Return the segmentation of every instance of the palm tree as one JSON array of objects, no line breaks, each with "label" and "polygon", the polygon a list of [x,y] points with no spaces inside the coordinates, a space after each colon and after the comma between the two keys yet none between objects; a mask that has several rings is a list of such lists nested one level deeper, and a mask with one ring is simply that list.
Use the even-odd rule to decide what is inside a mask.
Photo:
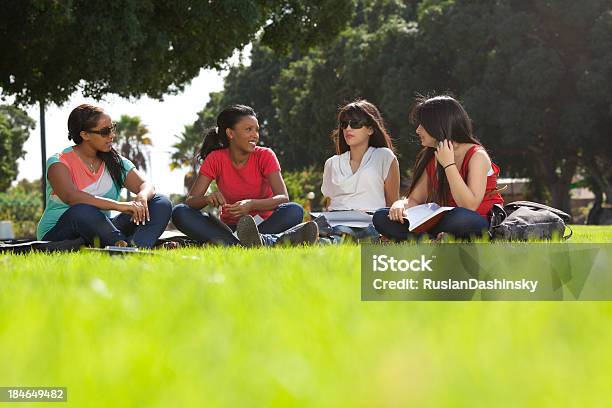
[{"label": "palm tree", "polygon": [[179,168],[187,168],[189,169],[184,178],[184,187],[188,190],[193,182],[198,171],[199,161],[197,157],[202,140],[203,132],[197,124],[193,124],[191,125],[185,125],[184,130],[180,136],[175,136],[180,140],[172,146],[175,150],[172,154],[171,157],[170,169],[173,170]]},{"label": "palm tree", "polygon": [[136,116],[122,115],[117,125],[116,142],[118,152],[133,163],[138,168],[144,171],[147,171],[147,159],[145,155],[144,146],[152,146],[151,138],[145,136],[150,132],[147,128],[141,121],[140,117]]},{"label": "palm tree", "polygon": [[[148,166],[145,146],[152,146],[151,139],[146,135],[150,132],[141,121],[140,117],[136,116],[122,115],[117,123],[116,143],[118,152],[124,157],[131,161],[137,168],[146,171]],[[130,194],[128,190],[128,199],[130,198]]]},{"label": "palm tree", "polygon": [[213,92],[209,94],[210,99],[202,111],[198,112],[196,121],[189,125],[185,125],[183,132],[178,136],[174,136],[179,140],[172,146],[175,150],[171,156],[170,169],[185,168],[189,169],[184,178],[184,187],[189,190],[197,175],[200,162],[197,156],[200,150],[205,132],[207,128],[214,127],[216,123],[216,116],[223,105],[223,92]]}]

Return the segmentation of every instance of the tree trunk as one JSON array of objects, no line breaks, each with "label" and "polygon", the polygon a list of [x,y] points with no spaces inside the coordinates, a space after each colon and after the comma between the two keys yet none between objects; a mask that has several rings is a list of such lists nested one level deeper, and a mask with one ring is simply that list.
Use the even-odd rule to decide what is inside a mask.
[{"label": "tree trunk", "polygon": [[[554,154],[549,150],[547,151],[542,149],[536,151],[534,171],[535,169],[535,176],[544,181],[545,186],[551,194],[551,206],[571,214],[570,184],[575,173],[577,165],[577,152],[566,152],[564,156],[568,158],[564,160],[556,160]],[[556,170],[560,168],[560,173]]]},{"label": "tree trunk", "polygon": [[40,121],[41,143],[41,156],[42,174],[41,179],[42,199],[43,211],[46,207],[46,144],[46,140],[45,117],[45,101],[39,101],[40,113]]},{"label": "tree trunk", "polygon": [[602,211],[603,203],[612,206],[612,171],[609,160],[605,155],[598,157],[596,153],[590,151],[583,153],[582,164],[587,172],[590,187],[594,194],[595,198],[593,205],[587,217],[586,224],[595,225],[599,224]]},{"label": "tree trunk", "polygon": [[601,189],[599,185],[594,184],[592,187],[595,197],[595,199],[593,203],[593,207],[590,209],[587,217],[586,224],[590,225],[594,225],[598,224],[599,214],[600,216],[601,211],[603,198],[603,194]]},{"label": "tree trunk", "polygon": [[570,185],[560,178],[550,187],[551,195],[551,206],[559,209],[571,215],[571,201],[569,191],[570,193]]},{"label": "tree trunk", "polygon": [[612,206],[612,185],[608,184],[603,187],[603,192],[605,195],[605,201],[604,201],[607,205]]}]

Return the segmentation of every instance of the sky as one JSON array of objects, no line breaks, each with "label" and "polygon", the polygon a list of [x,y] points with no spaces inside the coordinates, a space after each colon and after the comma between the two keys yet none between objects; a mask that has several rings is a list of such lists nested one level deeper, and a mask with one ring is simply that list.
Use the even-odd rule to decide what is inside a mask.
[{"label": "sky", "polygon": [[[164,194],[177,193],[184,193],[183,180],[185,170],[170,171],[169,165],[172,145],[177,141],[176,136],[181,134],[185,126],[194,122],[197,118],[197,112],[201,111],[209,99],[209,92],[222,90],[224,77],[228,71],[201,70],[199,75],[180,94],[167,96],[161,101],[143,97],[139,99],[130,100],[110,95],[99,101],[84,97],[77,92],[62,106],[51,105],[46,108],[46,145],[47,157],[64,149],[72,144],[67,138],[67,120],[71,110],[82,103],[90,103],[101,107],[108,112],[113,120],[118,120],[121,115],[139,116],[149,130],[149,136],[152,140],[153,146],[151,150],[151,167],[147,175],[159,192]],[[39,124],[40,114],[38,104],[25,109],[29,116],[36,121],[36,126],[24,146],[26,157],[18,161],[19,171],[17,180],[26,179],[33,180],[41,177],[40,129]]]}]

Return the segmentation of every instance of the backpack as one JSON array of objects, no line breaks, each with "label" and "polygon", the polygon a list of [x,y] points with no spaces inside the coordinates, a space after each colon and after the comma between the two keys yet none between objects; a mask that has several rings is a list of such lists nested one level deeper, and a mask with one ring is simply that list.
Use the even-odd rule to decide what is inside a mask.
[{"label": "backpack", "polygon": [[[556,237],[566,240],[570,238],[573,232],[566,224],[570,222],[571,216],[563,211],[538,203],[527,201],[518,201],[507,204],[504,208],[496,204],[491,211],[491,221],[489,231],[491,239],[500,239],[514,241],[526,241],[531,239],[546,240],[550,240]],[[564,235],[566,226],[571,230],[568,236]]]}]

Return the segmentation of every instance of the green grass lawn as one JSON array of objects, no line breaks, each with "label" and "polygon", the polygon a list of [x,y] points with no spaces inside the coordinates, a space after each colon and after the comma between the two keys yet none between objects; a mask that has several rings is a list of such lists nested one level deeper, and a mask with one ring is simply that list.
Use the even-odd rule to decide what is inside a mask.
[{"label": "green grass lawn", "polygon": [[[599,302],[360,302],[359,246],[347,245],[331,247],[283,248],[256,250],[216,248],[159,251],[157,256],[112,257],[97,253],[0,255],[0,386],[68,386],[68,403],[38,403],[34,406],[114,407],[257,406],[513,406],[607,406],[612,398],[609,375],[612,370],[612,303]],[[570,242],[612,242],[612,228],[578,226]],[[33,406],[24,404],[0,404],[0,406]]]}]

